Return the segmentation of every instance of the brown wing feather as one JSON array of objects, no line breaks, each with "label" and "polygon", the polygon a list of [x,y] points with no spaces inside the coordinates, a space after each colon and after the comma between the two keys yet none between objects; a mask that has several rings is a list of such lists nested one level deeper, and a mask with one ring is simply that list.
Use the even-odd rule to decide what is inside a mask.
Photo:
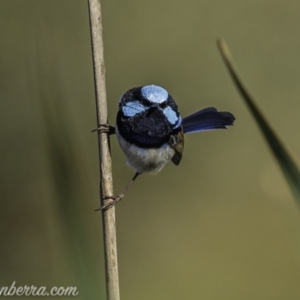
[{"label": "brown wing feather", "polygon": [[176,133],[171,135],[169,140],[169,144],[172,149],[174,149],[175,153],[173,157],[172,156],[172,161],[175,165],[179,165],[180,161],[181,161],[184,147],[184,134],[182,126],[181,125],[180,131],[179,131]]}]

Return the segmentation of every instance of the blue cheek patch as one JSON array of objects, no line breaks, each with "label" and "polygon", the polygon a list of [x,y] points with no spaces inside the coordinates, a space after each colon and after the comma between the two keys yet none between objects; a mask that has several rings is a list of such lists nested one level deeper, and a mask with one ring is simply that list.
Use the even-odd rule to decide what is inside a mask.
[{"label": "blue cheek patch", "polygon": [[182,119],[180,115],[178,119],[178,120],[174,127],[174,129],[178,128],[181,124],[182,123]]},{"label": "blue cheek patch", "polygon": [[128,102],[128,103],[122,107],[122,109],[124,116],[129,117],[134,117],[136,114],[144,112],[147,108],[138,101],[137,101]]},{"label": "blue cheek patch", "polygon": [[169,106],[164,109],[163,110],[164,115],[165,115],[169,122],[170,123],[174,125],[175,125],[179,118],[177,117],[176,112]]},{"label": "blue cheek patch", "polygon": [[167,100],[168,98],[168,92],[164,89],[161,87],[154,85],[150,85],[142,87],[141,92],[143,97],[147,99],[149,101],[153,103],[157,103],[159,104]]}]

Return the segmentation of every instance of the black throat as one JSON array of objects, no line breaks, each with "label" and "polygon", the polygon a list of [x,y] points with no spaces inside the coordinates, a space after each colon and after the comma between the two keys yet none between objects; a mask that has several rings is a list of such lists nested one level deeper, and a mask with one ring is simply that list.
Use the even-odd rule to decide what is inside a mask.
[{"label": "black throat", "polygon": [[140,147],[145,148],[158,148],[169,141],[170,136],[173,132],[172,128],[163,114],[161,110],[155,108],[151,108],[146,111],[138,114],[133,117],[125,117],[121,111],[118,112],[117,117],[117,124],[118,130],[122,137],[128,142]]}]

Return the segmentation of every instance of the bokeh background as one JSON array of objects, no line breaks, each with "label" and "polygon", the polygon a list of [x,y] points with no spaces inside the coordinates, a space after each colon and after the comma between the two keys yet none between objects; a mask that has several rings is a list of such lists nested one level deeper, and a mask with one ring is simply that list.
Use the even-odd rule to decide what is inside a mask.
[{"label": "bokeh background", "polygon": [[[183,161],[179,167],[169,164],[159,175],[140,177],[116,209],[121,298],[127,300],[138,299],[175,300],[188,299],[259,300],[300,299],[300,213],[284,180],[259,131],[232,83],[217,50],[215,39],[223,36],[229,45],[245,82],[281,138],[297,157],[300,151],[300,83],[300,1],[264,0],[199,0],[195,1],[155,0],[102,0],[109,120],[114,123],[120,96],[131,87],[153,83],[164,86],[176,100],[183,116],[208,106],[232,112],[237,117],[236,125],[229,130],[209,132],[187,136]],[[92,62],[87,0],[0,0],[0,131],[0,190],[1,203],[0,218],[0,286],[9,286],[16,280],[16,285],[57,286],[78,286],[78,299],[105,299],[105,289],[101,213],[93,211],[99,207],[99,183],[97,135],[89,133],[96,125]],[[115,193],[121,191],[134,172],[125,165],[125,158],[113,136],[111,140]]]}]

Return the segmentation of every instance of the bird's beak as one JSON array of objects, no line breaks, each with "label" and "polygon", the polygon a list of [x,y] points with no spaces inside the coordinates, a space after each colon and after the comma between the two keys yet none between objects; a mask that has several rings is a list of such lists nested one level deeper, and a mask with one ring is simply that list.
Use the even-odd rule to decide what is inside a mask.
[{"label": "bird's beak", "polygon": [[155,111],[160,107],[156,104],[153,104],[147,111],[147,115],[148,117]]}]

